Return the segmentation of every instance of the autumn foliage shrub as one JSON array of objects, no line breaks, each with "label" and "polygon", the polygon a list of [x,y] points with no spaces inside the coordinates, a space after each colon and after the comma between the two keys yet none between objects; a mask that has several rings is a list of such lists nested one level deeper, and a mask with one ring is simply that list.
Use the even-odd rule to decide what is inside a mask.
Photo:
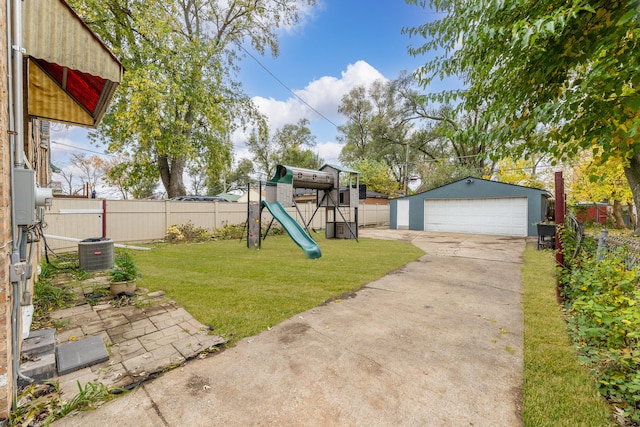
[{"label": "autumn foliage shrub", "polygon": [[173,225],[167,228],[165,235],[165,240],[172,243],[204,242],[211,239],[211,234],[205,229],[201,227],[197,227],[189,221],[187,224]]},{"label": "autumn foliage shrub", "polygon": [[562,292],[565,302],[569,331],[582,359],[591,370],[598,383],[602,395],[613,405],[619,418],[624,418],[626,425],[640,425],[640,266],[629,267],[624,249],[620,249],[606,254],[602,260],[597,261],[593,250],[584,250],[571,261],[571,269],[561,272]]}]

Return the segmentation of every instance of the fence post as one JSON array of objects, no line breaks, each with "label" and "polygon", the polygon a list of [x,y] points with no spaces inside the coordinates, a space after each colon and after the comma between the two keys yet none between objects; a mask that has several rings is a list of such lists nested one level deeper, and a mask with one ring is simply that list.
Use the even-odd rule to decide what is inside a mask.
[{"label": "fence post", "polygon": [[166,233],[166,231],[171,224],[171,201],[167,199],[164,203],[165,211],[165,220],[164,229],[163,233]]},{"label": "fence post", "polygon": [[[218,208],[218,203],[213,203],[213,224],[214,224],[212,232],[213,231],[217,229],[222,228],[222,226],[218,226],[218,211],[217,206]],[[248,205],[250,204],[250,200],[249,199],[247,203]]]},{"label": "fence post", "polygon": [[[562,171],[555,172],[554,178],[555,184],[555,223],[558,225],[564,225],[565,223],[566,207],[565,200],[564,181]],[[564,258],[562,241],[556,233],[556,262],[558,266],[564,266]]]},{"label": "fence post", "polygon": [[596,260],[598,262],[602,261],[606,252],[607,243],[606,242],[608,235],[608,230],[606,229],[602,229],[599,238],[597,251]]}]

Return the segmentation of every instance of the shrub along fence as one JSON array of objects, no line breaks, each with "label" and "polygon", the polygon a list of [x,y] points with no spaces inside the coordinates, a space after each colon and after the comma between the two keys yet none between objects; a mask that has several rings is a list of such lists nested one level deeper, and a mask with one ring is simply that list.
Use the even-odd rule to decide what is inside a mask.
[{"label": "shrub along fence", "polygon": [[[52,250],[77,250],[76,240],[102,236],[107,237],[117,243],[130,243],[155,241],[163,239],[168,228],[172,225],[189,224],[211,231],[222,228],[228,225],[244,224],[247,218],[247,203],[192,202],[163,200],[107,200],[85,199],[62,199],[54,198],[52,206],[46,213],[43,226],[44,232],[48,236],[47,243]],[[389,221],[389,205],[362,205],[358,208],[358,222],[360,226],[386,225]],[[299,214],[295,207],[287,208],[288,213],[302,224],[301,214],[305,222],[309,221],[316,208],[315,203],[302,203],[298,205]],[[318,229],[325,227],[326,217],[325,209],[321,208],[314,216],[311,227]],[[263,224],[268,224],[272,218],[266,209],[262,216]],[[355,220],[355,211],[345,213],[348,220]]]},{"label": "shrub along fence", "polygon": [[[561,272],[562,292],[569,331],[582,359],[590,369],[598,384],[600,392],[612,405],[615,418],[620,425],[640,425],[640,283],[639,243],[635,240],[609,236],[604,232],[598,239],[597,246],[594,238],[586,236],[579,251],[565,251],[565,269]],[[575,233],[569,226],[563,230],[563,243],[575,242]]]}]

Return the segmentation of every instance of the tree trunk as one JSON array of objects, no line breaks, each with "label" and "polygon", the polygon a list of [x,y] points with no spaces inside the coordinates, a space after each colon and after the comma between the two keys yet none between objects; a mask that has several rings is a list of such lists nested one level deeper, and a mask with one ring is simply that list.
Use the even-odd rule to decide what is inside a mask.
[{"label": "tree trunk", "polygon": [[633,203],[627,203],[627,207],[629,212],[630,221],[632,226],[632,228],[634,231],[637,227],[637,219],[635,213],[634,215]]},{"label": "tree trunk", "polygon": [[[637,211],[640,215],[640,154],[636,154],[631,157],[629,166],[624,168],[625,175],[631,189],[636,209],[636,213]],[[640,236],[640,229],[636,223],[634,234]]]},{"label": "tree trunk", "polygon": [[186,161],[183,156],[173,158],[169,164],[169,158],[166,156],[158,156],[158,165],[161,179],[167,193],[167,197],[170,198],[186,195],[186,190],[183,181],[183,174]]},{"label": "tree trunk", "polygon": [[613,215],[615,222],[615,228],[620,229],[625,229],[626,225],[622,216],[622,205],[620,201],[614,199],[613,204]]}]

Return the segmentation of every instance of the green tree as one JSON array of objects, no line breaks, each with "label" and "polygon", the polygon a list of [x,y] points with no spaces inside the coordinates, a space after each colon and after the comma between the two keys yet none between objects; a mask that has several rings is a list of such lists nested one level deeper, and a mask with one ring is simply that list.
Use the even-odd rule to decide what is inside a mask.
[{"label": "green tree", "polygon": [[640,210],[640,98],[640,58],[637,54],[640,31],[639,4],[634,0],[576,0],[569,2],[550,0],[524,2],[516,0],[489,1],[445,0],[405,0],[409,3],[447,13],[443,18],[404,31],[413,37],[423,37],[426,41],[408,49],[412,55],[421,55],[434,50],[436,54],[417,73],[424,88],[436,79],[454,75],[462,79],[465,89],[445,91],[434,95],[430,98],[446,102],[457,100],[462,111],[469,111],[481,105],[483,120],[491,125],[484,136],[489,141],[500,141],[501,155],[517,158],[537,153],[548,154],[557,160],[572,159],[596,145],[596,156],[604,163],[610,157],[622,159],[626,178],[634,196],[636,207]]},{"label": "green tree", "polygon": [[365,184],[368,191],[376,192],[390,196],[395,196],[400,189],[400,185],[391,175],[387,166],[383,163],[367,159],[362,159],[353,163],[353,169],[359,172],[359,180],[360,184]]},{"label": "green tree", "polygon": [[122,61],[127,71],[109,111],[94,138],[108,144],[109,150],[120,153],[128,147],[133,154],[133,162],[152,165],[156,177],[160,177],[169,197],[184,195],[183,173],[190,162],[198,161],[207,168],[211,176],[230,167],[232,145],[229,137],[235,127],[255,118],[258,113],[234,79],[242,44],[247,42],[262,55],[267,51],[278,54],[277,28],[295,24],[299,19],[297,0],[272,1],[266,0],[245,1],[185,0],[152,1],[130,0],[70,0],[71,5]]},{"label": "green tree", "polygon": [[275,133],[274,138],[278,148],[279,163],[309,169],[319,169],[323,160],[312,150],[316,145],[316,140],[309,128],[309,120],[305,118],[299,120],[296,124],[286,124]]},{"label": "green tree", "polygon": [[450,183],[461,179],[470,176],[476,177],[480,175],[476,167],[472,167],[454,162],[448,161],[441,161],[422,164],[420,169],[421,181],[421,185],[417,192],[422,192],[430,190]]},{"label": "green tree", "polygon": [[225,191],[234,190],[246,190],[248,184],[254,180],[250,177],[254,173],[253,162],[249,159],[242,159],[238,164],[235,169],[231,171],[228,175],[226,179],[226,187]]},{"label": "green tree", "polygon": [[544,159],[543,157],[530,157],[526,159],[516,159],[508,158],[500,160],[497,165],[495,174],[498,181],[513,184],[543,189],[549,189],[553,188],[553,183],[547,181],[539,173],[538,167]]},{"label": "green tree", "polygon": [[402,183],[407,174],[405,168],[408,162],[406,157],[412,154],[408,146],[412,126],[406,113],[403,109],[403,103],[399,92],[393,83],[379,80],[372,83],[369,87],[363,86],[356,87],[343,97],[338,111],[347,117],[347,122],[338,128],[340,134],[337,139],[344,144],[339,159],[347,165],[354,165],[363,158],[379,163],[385,164],[398,183]]},{"label": "green tree", "polygon": [[623,165],[620,159],[610,158],[604,163],[596,160],[588,153],[574,169],[573,179],[569,183],[568,194],[571,201],[575,203],[580,202],[600,202],[606,200],[613,203],[613,215],[616,228],[626,228],[622,213],[622,204],[629,205],[632,201],[632,194],[626,182]]},{"label": "green tree", "polygon": [[439,167],[439,171],[444,172],[459,168],[476,176],[491,173],[494,163],[488,160],[488,153],[495,147],[484,138],[477,138],[478,134],[486,132],[487,127],[478,109],[465,113],[459,113],[449,105],[431,106],[419,91],[414,77],[404,72],[394,81],[377,81],[368,87],[357,87],[343,97],[339,111],[347,117],[347,123],[339,128],[341,134],[337,139],[345,143],[339,159],[349,165],[363,158],[386,164],[391,172],[406,191],[406,186],[413,175],[420,174],[424,183],[430,179],[424,174],[429,173],[441,163],[446,163],[447,167]]},{"label": "green tree", "polygon": [[233,190],[247,190],[247,184],[254,180],[250,177],[253,173],[253,162],[248,159],[242,159],[238,164],[235,169],[231,169],[227,171],[219,176],[207,176],[201,175],[206,182],[206,193],[209,195],[215,195]]},{"label": "green tree", "polygon": [[312,149],[316,145],[315,136],[310,132],[308,119],[302,118],[295,124],[286,124],[271,134],[268,125],[264,123],[252,132],[247,143],[249,150],[252,154],[255,166],[254,171],[264,178],[272,177],[278,164],[283,164],[296,167],[311,169],[318,169],[322,164],[323,160]]},{"label": "green tree", "polygon": [[146,163],[140,163],[132,162],[129,156],[126,155],[120,158],[111,158],[105,162],[105,174],[104,181],[119,192],[122,199],[126,200],[130,198],[137,199],[144,199],[152,197],[158,186],[158,179],[156,174],[149,170],[152,166]]}]

